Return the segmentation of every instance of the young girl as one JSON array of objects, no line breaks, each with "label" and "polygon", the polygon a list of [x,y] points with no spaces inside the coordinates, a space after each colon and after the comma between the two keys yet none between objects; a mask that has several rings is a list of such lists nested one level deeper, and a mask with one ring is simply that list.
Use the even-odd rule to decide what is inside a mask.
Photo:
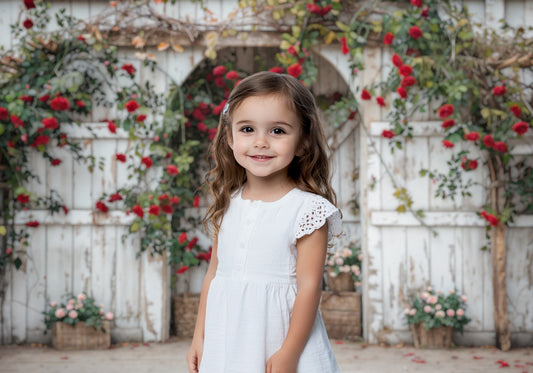
[{"label": "young girl", "polygon": [[328,241],[340,231],[340,213],[335,206],[336,198],[329,182],[329,167],[326,151],[327,145],[313,96],[301,82],[289,75],[261,72],[244,79],[234,88],[222,113],[212,151],[214,163],[209,175],[210,188],[213,198],[205,220],[214,230],[213,254],[202,288],[196,328],[187,359],[190,372],[213,373],[319,373],[339,372],[318,307],[321,293],[321,283]]}]

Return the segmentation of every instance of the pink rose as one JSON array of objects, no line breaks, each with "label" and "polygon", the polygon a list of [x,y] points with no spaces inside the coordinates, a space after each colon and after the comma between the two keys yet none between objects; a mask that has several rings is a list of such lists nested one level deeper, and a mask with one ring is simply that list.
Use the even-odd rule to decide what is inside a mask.
[{"label": "pink rose", "polygon": [[69,317],[69,318],[73,319],[77,318],[78,314],[75,310],[71,310],[73,311],[70,311],[68,315]]},{"label": "pink rose", "polygon": [[431,306],[427,305],[424,307],[424,312],[429,313],[430,313],[432,309]]},{"label": "pink rose", "polygon": [[439,299],[435,296],[431,296],[427,299],[427,303],[432,304],[436,304],[438,300]]},{"label": "pink rose", "polygon": [[86,300],[86,295],[82,293],[80,294],[78,294],[77,298],[79,301],[83,301]]},{"label": "pink rose", "polygon": [[455,311],[453,309],[449,309],[446,311],[446,315],[450,317],[454,317],[455,315]]},{"label": "pink rose", "polygon": [[56,310],[55,313],[56,318],[61,319],[66,316],[65,310],[62,308],[60,308]]},{"label": "pink rose", "polygon": [[458,309],[456,313],[458,317],[459,316],[464,316],[465,311],[462,309]]},{"label": "pink rose", "polygon": [[108,312],[105,314],[105,318],[110,321],[113,320],[114,316],[112,312]]},{"label": "pink rose", "polygon": [[74,309],[74,305],[70,303],[66,305],[68,306],[66,307],[68,311],[70,311]]},{"label": "pink rose", "polygon": [[50,304],[51,307],[56,307],[57,305],[57,301],[52,301]]},{"label": "pink rose", "polygon": [[412,316],[416,315],[417,311],[414,307],[413,309],[410,310],[409,314]]}]

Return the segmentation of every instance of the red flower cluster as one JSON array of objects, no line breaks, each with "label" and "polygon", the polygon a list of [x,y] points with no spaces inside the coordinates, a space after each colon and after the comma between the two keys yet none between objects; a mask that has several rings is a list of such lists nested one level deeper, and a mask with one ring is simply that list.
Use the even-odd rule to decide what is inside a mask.
[{"label": "red flower cluster", "polygon": [[62,111],[69,110],[70,108],[70,104],[67,98],[59,96],[54,98],[50,101],[50,107],[55,111]]},{"label": "red flower cluster", "polygon": [[461,166],[465,171],[474,170],[478,167],[478,161],[476,160],[470,160],[463,156]]},{"label": "red flower cluster", "polygon": [[302,71],[302,69],[301,64],[297,62],[287,67],[287,73],[292,76],[296,78],[297,78],[301,75]]},{"label": "red flower cluster", "polygon": [[239,76],[237,72],[232,70],[233,71],[229,71],[225,76],[227,80],[235,80],[239,79]]},{"label": "red flower cluster", "polygon": [[384,98],[382,96],[378,96],[376,99],[377,104],[382,107],[386,106]]},{"label": "red flower cluster", "polygon": [[123,199],[119,192],[116,193],[111,195],[109,199],[108,198],[108,202],[114,202],[120,200],[122,200]]},{"label": "red flower cluster", "polygon": [[410,0],[410,2],[413,6],[421,8],[420,7],[422,6],[423,2],[422,0]]},{"label": "red flower cluster", "polygon": [[218,76],[223,76],[226,72],[227,70],[225,66],[221,65],[220,65],[218,66],[217,66],[213,69],[212,73],[215,77]]},{"label": "red flower cluster", "polygon": [[477,132],[475,130],[464,135],[464,138],[469,141],[476,141],[480,139],[480,134]]},{"label": "red flower cluster", "polygon": [[48,136],[44,135],[38,135],[31,146],[34,147],[45,145],[49,142],[50,138]]},{"label": "red flower cluster", "polygon": [[525,121],[521,121],[516,123],[512,126],[512,130],[519,135],[521,135],[527,132],[529,127],[529,126]]},{"label": "red flower cluster", "polygon": [[349,53],[349,51],[350,51],[348,46],[346,37],[342,37],[341,40],[341,52],[345,55]]},{"label": "red flower cluster", "polygon": [[449,140],[443,140],[442,143],[444,147],[448,148],[452,148],[454,147],[454,143]]},{"label": "red flower cluster", "polygon": [[159,215],[161,210],[160,206],[156,205],[152,205],[149,207],[149,211],[148,211],[150,215],[157,216]]},{"label": "red flower cluster", "polygon": [[268,70],[275,73],[279,73],[280,74],[285,72],[283,71],[285,71],[283,67],[274,67]]},{"label": "red flower cluster", "polygon": [[16,198],[19,203],[24,204],[29,203],[30,199],[30,196],[22,193],[20,194],[18,194]]},{"label": "red flower cluster", "polygon": [[492,91],[493,95],[497,96],[501,96],[505,94],[506,93],[506,89],[505,85],[500,85],[502,86],[495,86]]},{"label": "red flower cluster", "polygon": [[168,165],[166,169],[168,174],[171,175],[177,175],[179,172],[177,166],[173,165]]},{"label": "red flower cluster", "polygon": [[9,114],[9,111],[4,107],[0,107],[0,120],[4,120],[8,118]]},{"label": "red flower cluster", "polygon": [[107,121],[108,125],[108,128],[111,133],[115,134],[116,132],[116,124],[112,121]]},{"label": "red flower cluster", "polygon": [[324,16],[328,14],[331,11],[332,7],[331,5],[327,5],[323,7],[321,7],[318,5],[314,3],[310,3],[308,4],[307,5],[307,10],[311,13],[312,13],[316,14],[320,16]]},{"label": "red flower cluster", "polygon": [[33,101],[33,97],[28,95],[23,95],[18,98],[19,99],[27,103],[32,103]]},{"label": "red flower cluster", "polygon": [[25,225],[29,227],[33,227],[35,228],[39,226],[39,222],[37,221],[30,221],[25,224]]},{"label": "red flower cluster", "polygon": [[444,119],[448,117],[454,113],[454,106],[451,104],[445,104],[440,107],[438,111],[439,117]]},{"label": "red flower cluster", "polygon": [[117,160],[123,163],[127,162],[126,161],[126,157],[125,154],[121,153],[118,153],[115,155],[116,159]]},{"label": "red flower cluster", "polygon": [[126,110],[131,113],[137,110],[140,106],[135,100],[129,100],[125,105]]},{"label": "red flower cluster", "polygon": [[395,36],[391,32],[387,32],[384,36],[383,40],[383,44],[387,45],[391,45],[393,42]]},{"label": "red flower cluster", "polygon": [[455,124],[455,123],[454,119],[447,119],[442,122],[441,126],[446,129],[454,126]]},{"label": "red flower cluster", "polygon": [[11,122],[13,123],[15,128],[20,127],[25,128],[25,125],[23,121],[17,116],[13,114],[10,117]]},{"label": "red flower cluster", "polygon": [[125,64],[122,65],[121,69],[125,71],[131,76],[133,76],[134,75],[136,71],[133,65],[125,63]]},{"label": "red flower cluster", "polygon": [[178,237],[178,242],[179,244],[183,244],[187,239],[187,234],[186,232],[182,232]]},{"label": "red flower cluster", "polygon": [[513,105],[511,105],[510,108],[511,111],[515,117],[520,118],[521,114],[521,109],[519,105],[515,104]]},{"label": "red flower cluster", "polygon": [[396,53],[394,53],[392,57],[392,61],[393,65],[399,68],[402,66],[403,66],[403,61],[401,57]]},{"label": "red flower cluster", "polygon": [[488,221],[491,226],[497,226],[499,221],[499,219],[495,216],[492,214],[488,213],[484,210],[482,210],[481,213],[480,213],[483,218]]},{"label": "red flower cluster", "polygon": [[399,86],[396,90],[396,91],[401,98],[405,98],[407,97],[407,93],[406,89],[402,86]]},{"label": "red flower cluster", "polygon": [[412,39],[417,39],[421,37],[422,37],[422,31],[418,26],[414,25],[415,26],[411,26],[408,32]]},{"label": "red flower cluster", "polygon": [[146,156],[142,158],[141,161],[145,166],[147,169],[151,167],[153,164],[153,162],[151,158],[147,156]]},{"label": "red flower cluster", "polygon": [[45,129],[51,129],[49,130],[57,129],[59,126],[59,124],[56,118],[55,117],[51,117],[49,118],[45,118],[42,120],[42,124],[43,124]]},{"label": "red flower cluster", "polygon": [[34,0],[24,0],[24,4],[27,10],[31,9],[36,8],[35,3],[34,5]]},{"label": "red flower cluster", "polygon": [[181,274],[187,271],[190,268],[186,265],[184,265],[180,267],[176,272],[177,274]]},{"label": "red flower cluster", "polygon": [[361,95],[361,99],[364,100],[370,100],[372,96],[371,95],[369,91],[365,89],[363,89]]},{"label": "red flower cluster", "polygon": [[28,29],[32,28],[34,24],[33,23],[31,20],[32,19],[25,19],[24,23],[23,21],[23,26],[27,29]]},{"label": "red flower cluster", "polygon": [[200,201],[200,199],[198,195],[196,195],[193,200],[193,207],[199,207]]},{"label": "red flower cluster", "polygon": [[96,204],[96,208],[101,211],[101,212],[106,213],[108,212],[108,208],[104,202],[100,201],[99,200]]},{"label": "red flower cluster", "polygon": [[144,214],[144,212],[143,208],[139,205],[138,204],[134,206],[133,205],[132,210],[138,217],[143,218]]},{"label": "red flower cluster", "polygon": [[393,131],[389,130],[383,130],[383,131],[381,135],[381,136],[385,138],[389,138],[389,139],[394,137],[395,135],[395,133]]},{"label": "red flower cluster", "polygon": [[51,162],[52,167],[53,166],[57,166],[63,162],[61,160],[56,158],[57,159],[53,159]]}]

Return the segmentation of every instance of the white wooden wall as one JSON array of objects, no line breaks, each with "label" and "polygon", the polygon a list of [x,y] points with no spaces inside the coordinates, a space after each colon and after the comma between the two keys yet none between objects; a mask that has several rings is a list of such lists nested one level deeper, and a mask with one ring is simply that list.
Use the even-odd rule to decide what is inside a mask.
[{"label": "white wooden wall", "polygon": [[[333,157],[335,173],[333,181],[344,216],[344,241],[361,240],[366,258],[364,290],[364,335],[369,342],[385,341],[393,343],[411,339],[402,312],[410,292],[429,284],[446,289],[456,288],[469,296],[468,315],[474,319],[466,329],[462,342],[479,344],[492,343],[492,298],[490,256],[478,249],[485,244],[483,224],[474,214],[483,200],[482,196],[454,203],[433,199],[433,184],[417,175],[419,167],[437,168],[445,159],[438,137],[438,126],[430,115],[414,118],[432,131],[420,131],[405,150],[391,155],[386,142],[378,136],[386,125],[386,109],[365,103],[362,109],[362,126],[351,123],[331,134],[339,145]],[[96,130],[99,139],[93,139],[83,127],[70,129],[68,136],[82,140],[84,151],[105,158],[105,169],[92,173],[60,153],[63,163],[60,167],[49,167],[37,153],[33,157],[33,166],[43,182],[31,184],[31,190],[43,196],[52,188],[57,189],[65,199],[70,214],[49,216],[45,211],[30,211],[18,217],[21,224],[30,216],[42,222],[40,227],[33,230],[29,251],[23,270],[8,273],[9,287],[3,310],[6,321],[1,327],[3,343],[47,341],[50,336],[43,336],[42,312],[48,303],[68,291],[76,292],[87,291],[116,314],[112,335],[115,340],[165,340],[168,336],[170,300],[170,273],[164,259],[144,255],[139,259],[134,258],[139,246],[139,237],[129,236],[125,242],[121,240],[130,219],[120,211],[112,211],[106,216],[93,212],[95,202],[103,192],[112,192],[126,183],[126,165],[114,162],[113,155],[131,145],[122,131],[113,136],[97,121],[114,115],[100,108],[86,124]],[[533,332],[532,248],[531,218],[518,219],[508,238],[510,317],[514,341],[530,344]],[[317,90],[326,93],[347,84],[352,90],[380,79],[389,69],[390,54],[387,50],[367,49],[365,55],[367,68],[355,78],[351,78],[346,57],[341,55],[338,46],[316,47],[315,52],[323,56]],[[485,25],[495,25],[502,16],[512,25],[532,24],[533,1],[466,1],[478,20]],[[416,208],[427,210],[428,222],[435,225],[439,235],[434,237],[407,214],[394,213],[397,202],[392,195],[393,188],[379,161],[378,153],[392,166],[398,182],[413,194]],[[160,65],[178,82],[182,82],[203,57],[201,48],[187,48],[181,54],[170,51],[156,54]],[[89,19],[110,5],[108,1],[92,0],[87,2],[69,1],[52,1],[54,8],[65,7],[72,15]],[[5,16],[0,19],[0,44],[10,48],[9,24],[17,19],[22,6],[19,0],[0,1],[0,9]],[[175,5],[160,5],[167,14],[202,22],[202,13],[197,4],[183,1]],[[237,7],[234,0],[209,0],[204,3],[220,20]],[[169,78],[143,70],[126,50],[121,54],[140,69],[139,79],[150,79],[163,91],[169,86]],[[199,291],[204,268],[187,273],[192,291]],[[360,216],[351,214],[349,202],[357,195],[362,210]],[[238,61],[246,61],[252,51],[245,48],[238,51]],[[354,183],[351,176],[359,169],[360,178]],[[374,176],[377,181],[374,188],[369,188]],[[338,71],[338,75],[331,73],[331,65]]]}]

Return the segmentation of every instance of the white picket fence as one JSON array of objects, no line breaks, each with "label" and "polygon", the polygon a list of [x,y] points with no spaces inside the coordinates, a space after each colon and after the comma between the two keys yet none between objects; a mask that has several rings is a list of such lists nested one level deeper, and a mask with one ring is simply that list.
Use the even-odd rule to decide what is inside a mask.
[{"label": "white picket fence", "polygon": [[[465,343],[481,344],[494,343],[490,254],[479,249],[485,244],[483,223],[475,214],[485,199],[481,187],[472,198],[449,201],[438,200],[433,197],[435,186],[426,178],[419,177],[417,173],[421,167],[433,169],[443,167],[447,157],[442,149],[433,109],[414,118],[415,136],[405,149],[391,154],[386,140],[380,137],[381,130],[387,127],[387,110],[363,102],[361,123],[349,123],[337,131],[329,131],[331,143],[337,148],[333,156],[335,173],[333,181],[344,216],[344,241],[359,240],[365,255],[363,298],[364,336],[369,343],[409,341],[411,337],[402,311],[414,290],[430,285],[445,291],[454,289],[469,296],[468,316],[472,318],[460,340]],[[43,335],[44,325],[41,313],[50,301],[65,293],[86,291],[116,315],[111,336],[118,341],[133,340],[160,341],[168,338],[170,314],[170,271],[163,258],[146,256],[135,257],[139,247],[139,236],[131,235],[122,241],[130,218],[118,210],[105,215],[94,211],[94,204],[101,194],[113,192],[127,183],[125,165],[114,162],[114,154],[131,146],[124,131],[113,135],[97,120],[114,115],[96,110],[91,122],[70,130],[68,137],[79,139],[85,152],[105,159],[105,168],[91,173],[63,153],[57,153],[64,160],[60,167],[49,167],[39,154],[32,155],[32,163],[42,183],[32,183],[31,188],[37,195],[45,195],[52,189],[58,190],[70,211],[68,215],[50,215],[39,209],[18,215],[18,222],[22,224],[31,217],[42,224],[32,232],[26,263],[21,270],[8,272],[8,291],[2,305],[3,318],[1,343],[47,342],[50,335]],[[513,341],[517,344],[533,344],[533,228],[533,218],[521,216],[510,231],[508,238],[508,273],[509,313]],[[331,93],[347,85],[353,92],[357,87],[382,79],[390,68],[390,52],[385,49],[365,49],[366,70],[351,78],[347,59],[336,45],[315,47],[314,53],[319,56],[320,76],[314,92]],[[533,1],[465,1],[479,22],[496,27],[498,19],[503,18],[512,25],[531,25],[533,17]],[[201,47],[186,47],[183,53],[169,51],[156,53],[159,63],[177,82],[183,82],[204,56]],[[426,221],[440,233],[435,237],[410,215],[393,212],[399,202],[393,197],[394,188],[379,158],[389,166],[398,184],[407,188],[414,198],[415,209],[424,209]],[[52,1],[54,9],[65,7],[72,15],[88,19],[98,14],[110,2],[92,0],[87,2],[69,1]],[[19,0],[0,2],[0,45],[11,46],[8,24],[16,21],[22,6]],[[165,14],[202,20],[198,4],[182,1],[174,5],[160,5]],[[245,70],[257,52],[247,40],[235,45],[239,67]],[[168,77],[144,69],[137,63],[140,79],[156,82],[159,91],[165,91],[169,84]],[[236,2],[231,0],[203,2],[220,19],[236,8]],[[185,274],[193,291],[199,291],[205,266]],[[517,151],[532,155],[531,137]],[[361,212],[358,216],[351,213],[352,199],[358,200]],[[131,53],[124,50],[123,58],[135,63]],[[91,127],[99,135],[96,139],[83,127]],[[475,174],[478,181],[486,180],[482,172]],[[360,178],[353,182],[354,172],[358,172]],[[177,290],[184,289],[181,281]]]}]

